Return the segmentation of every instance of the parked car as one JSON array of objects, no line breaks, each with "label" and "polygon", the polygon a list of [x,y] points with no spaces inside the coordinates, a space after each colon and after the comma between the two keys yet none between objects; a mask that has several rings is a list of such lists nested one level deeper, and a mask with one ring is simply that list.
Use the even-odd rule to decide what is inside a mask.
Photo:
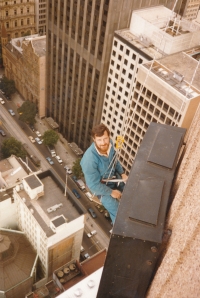
[{"label": "parked car", "polygon": [[86,192],[85,194],[90,201],[93,201],[93,198],[92,200],[93,196],[90,192]]},{"label": "parked car", "polygon": [[77,198],[80,199],[81,197],[79,193],[76,189],[72,189],[72,191]]},{"label": "parked car", "polygon": [[56,157],[55,155],[55,157],[60,164],[63,162],[61,158],[59,158],[61,157],[57,155]]},{"label": "parked car", "polygon": [[72,174],[72,170],[67,166],[64,166],[65,171],[66,169],[67,174],[70,174],[68,175]]},{"label": "parked car", "polygon": [[0,102],[1,104],[5,104],[5,101],[1,98],[0,97]]},{"label": "parked car", "polygon": [[0,134],[3,136],[6,136],[5,132],[2,130],[0,130]]},{"label": "parked car", "polygon": [[89,208],[88,211],[94,219],[95,218],[97,217],[97,216],[93,209],[91,208]]},{"label": "parked car", "polygon": [[32,131],[34,132],[35,130],[34,126],[30,124],[31,125],[29,125]]},{"label": "parked car", "polygon": [[94,235],[98,233],[96,232],[98,231],[95,230],[91,231],[91,232],[87,234],[88,238],[90,238]]},{"label": "parked car", "polygon": [[13,110],[11,109],[8,110],[11,115],[11,116],[15,116],[15,114]]},{"label": "parked car", "polygon": [[38,144],[42,144],[42,140],[38,137],[36,137],[35,140]]},{"label": "parked car", "polygon": [[54,164],[53,160],[49,157],[46,157],[46,160],[50,163],[48,164],[53,165]]},{"label": "parked car", "polygon": [[40,137],[42,136],[40,132],[39,131],[35,131],[35,132],[39,138]]},{"label": "parked car", "polygon": [[31,136],[28,137],[32,143],[35,143],[35,139]]},{"label": "parked car", "polygon": [[89,257],[91,256],[87,253],[85,253],[83,257],[85,259],[91,258]]}]

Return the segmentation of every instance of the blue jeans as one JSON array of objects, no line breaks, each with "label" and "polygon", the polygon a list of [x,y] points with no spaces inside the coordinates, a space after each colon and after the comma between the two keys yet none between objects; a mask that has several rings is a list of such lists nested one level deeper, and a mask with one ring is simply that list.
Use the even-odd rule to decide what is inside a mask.
[{"label": "blue jeans", "polygon": [[[105,196],[101,196],[101,201],[102,205],[106,208],[109,213],[113,224],[114,224],[116,217],[118,209],[119,204],[119,200],[116,199],[109,195],[103,195]],[[119,184],[119,186],[116,185],[116,183],[110,183],[110,185],[108,184],[109,187],[113,189],[117,189],[122,192],[125,184],[123,182]]]}]

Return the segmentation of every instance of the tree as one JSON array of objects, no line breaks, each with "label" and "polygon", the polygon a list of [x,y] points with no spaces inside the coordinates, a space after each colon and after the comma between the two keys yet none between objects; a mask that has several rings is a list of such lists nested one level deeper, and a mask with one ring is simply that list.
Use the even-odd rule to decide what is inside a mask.
[{"label": "tree", "polygon": [[73,164],[72,171],[74,175],[78,178],[82,178],[80,177],[83,176],[83,174],[82,169],[80,164],[81,158],[77,159]]},{"label": "tree", "polygon": [[14,93],[16,92],[15,83],[13,80],[9,80],[7,77],[3,76],[0,82],[0,89],[2,89],[5,93],[6,96],[9,97]]},{"label": "tree", "polygon": [[46,131],[45,131],[42,138],[43,138],[43,141],[44,145],[55,145],[57,142],[59,138],[58,133],[53,130],[48,130]]},{"label": "tree", "polygon": [[26,156],[26,152],[23,147],[22,143],[14,138],[15,137],[11,137],[9,138],[3,142],[1,149],[2,155],[3,153],[4,158],[11,157],[9,156],[14,155],[18,157],[24,158]]},{"label": "tree", "polygon": [[28,101],[25,101],[19,109],[18,107],[18,113],[20,114],[19,119],[20,120],[29,124],[33,125],[36,121],[35,122],[35,117],[37,112],[36,108],[36,104],[32,102]]}]

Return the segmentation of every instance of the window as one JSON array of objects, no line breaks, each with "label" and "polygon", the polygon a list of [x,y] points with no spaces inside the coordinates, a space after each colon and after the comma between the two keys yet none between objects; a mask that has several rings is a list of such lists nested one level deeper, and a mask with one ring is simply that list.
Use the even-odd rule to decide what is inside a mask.
[{"label": "window", "polygon": [[27,22],[28,26],[30,23],[30,19],[28,17]]},{"label": "window", "polygon": [[132,59],[135,60],[136,58],[136,56],[133,52]]},{"label": "window", "polygon": [[117,46],[117,44],[118,44],[116,40],[114,42],[114,46],[118,47]]},{"label": "window", "polygon": [[23,19],[21,19],[21,25],[25,24],[23,23]]},{"label": "window", "polygon": [[14,13],[15,16],[17,14],[17,10],[15,8]]},{"label": "window", "polygon": [[23,8],[21,8],[21,14],[23,14]]},{"label": "window", "polygon": [[130,52],[131,51],[127,49],[126,51],[126,55],[128,55],[129,57]]},{"label": "window", "polygon": [[122,56],[120,55],[118,55],[118,60],[120,60],[121,62]]},{"label": "window", "polygon": [[113,49],[112,55],[115,56],[116,56],[116,53]]},{"label": "window", "polygon": [[15,19],[15,27],[17,27],[17,21]]},{"label": "window", "polygon": [[27,7],[27,13],[29,13],[29,7]]},{"label": "window", "polygon": [[120,50],[123,51],[123,47],[124,46],[120,45]]},{"label": "window", "polygon": [[130,69],[134,70],[132,69],[134,69],[134,65],[132,64],[130,65]]},{"label": "window", "polygon": [[6,16],[8,16],[8,11],[6,11]]}]

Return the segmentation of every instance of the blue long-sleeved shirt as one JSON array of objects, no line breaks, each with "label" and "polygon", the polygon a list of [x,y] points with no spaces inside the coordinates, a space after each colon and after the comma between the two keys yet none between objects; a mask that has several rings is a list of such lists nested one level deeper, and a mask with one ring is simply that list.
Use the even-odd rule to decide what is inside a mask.
[{"label": "blue long-sleeved shirt", "polygon": [[92,193],[96,195],[111,195],[112,190],[108,185],[104,184],[101,183],[102,178],[106,178],[114,176],[117,173],[121,175],[124,171],[119,161],[118,160],[116,161],[111,173],[110,173],[112,166],[111,162],[113,161],[113,157],[115,153],[115,150],[113,146],[113,142],[111,140],[111,147],[108,158],[107,156],[105,156],[99,155],[99,154],[96,149],[94,143],[88,148],[83,157],[80,164],[81,164],[82,170],[84,174],[87,186],[88,186]]}]

